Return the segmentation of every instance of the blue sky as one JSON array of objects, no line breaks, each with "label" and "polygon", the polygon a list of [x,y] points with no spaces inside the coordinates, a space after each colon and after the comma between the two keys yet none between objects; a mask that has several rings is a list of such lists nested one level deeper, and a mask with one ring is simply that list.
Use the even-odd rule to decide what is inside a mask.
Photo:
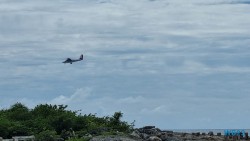
[{"label": "blue sky", "polygon": [[[136,120],[136,126],[153,125],[165,129],[249,128],[250,123],[249,119],[250,113],[249,103],[250,99],[250,61],[250,0],[244,0],[139,0],[59,0],[55,1],[47,0],[0,0],[0,97],[0,108],[7,108],[16,102],[21,102],[31,108],[38,104],[44,103],[68,105],[70,110],[80,110],[84,113],[95,113],[99,116],[111,115],[117,111],[121,111],[125,114],[123,119],[129,122]],[[75,63],[71,65],[62,63],[67,57],[78,58],[83,52],[85,61]]]}]

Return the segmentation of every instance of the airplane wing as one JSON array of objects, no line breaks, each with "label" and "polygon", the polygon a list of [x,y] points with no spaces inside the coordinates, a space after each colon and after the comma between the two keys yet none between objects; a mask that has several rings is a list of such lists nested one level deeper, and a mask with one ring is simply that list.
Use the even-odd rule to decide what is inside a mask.
[{"label": "airplane wing", "polygon": [[66,61],[73,61],[69,58],[68,57]]}]

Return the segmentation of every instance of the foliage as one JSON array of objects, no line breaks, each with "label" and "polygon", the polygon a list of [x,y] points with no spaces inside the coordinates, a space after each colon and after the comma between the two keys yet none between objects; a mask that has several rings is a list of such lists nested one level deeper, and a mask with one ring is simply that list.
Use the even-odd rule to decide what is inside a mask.
[{"label": "foliage", "polygon": [[24,105],[20,103],[16,103],[8,109],[4,109],[0,110],[0,136],[4,138],[11,138],[12,136],[16,136],[35,135],[37,140],[53,141],[56,137],[59,138],[69,139],[71,141],[85,141],[90,139],[92,135],[114,135],[120,132],[126,133],[130,132],[133,128],[134,123],[130,125],[130,124],[121,120],[123,113],[119,112],[115,112],[113,116],[98,117],[94,114],[88,114],[83,115],[79,114],[75,111],[67,110],[67,105],[60,105],[42,104],[38,105],[33,109],[29,109]]},{"label": "foliage", "polygon": [[7,138],[9,133],[8,128],[10,125],[11,127],[11,122],[6,118],[4,116],[0,116],[0,137]]},{"label": "foliage", "polygon": [[74,139],[70,139],[67,141],[88,141],[92,138],[72,138]]},{"label": "foliage", "polygon": [[56,132],[54,131],[47,130],[43,131],[36,135],[36,139],[39,141],[54,141],[54,140],[56,137]]},{"label": "foliage", "polygon": [[31,118],[29,110],[27,107],[20,103],[15,103],[17,104],[12,105],[10,109],[8,111],[8,115],[9,119],[17,121],[22,121],[29,120]]}]

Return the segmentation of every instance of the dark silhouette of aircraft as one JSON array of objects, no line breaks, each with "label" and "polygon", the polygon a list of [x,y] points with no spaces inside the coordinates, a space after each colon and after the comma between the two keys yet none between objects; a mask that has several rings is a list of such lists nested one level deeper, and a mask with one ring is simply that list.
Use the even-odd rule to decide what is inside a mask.
[{"label": "dark silhouette of aircraft", "polygon": [[63,62],[61,63],[68,63],[72,64],[73,62],[82,61],[83,59],[83,55],[82,53],[79,59],[74,59],[68,58]]}]

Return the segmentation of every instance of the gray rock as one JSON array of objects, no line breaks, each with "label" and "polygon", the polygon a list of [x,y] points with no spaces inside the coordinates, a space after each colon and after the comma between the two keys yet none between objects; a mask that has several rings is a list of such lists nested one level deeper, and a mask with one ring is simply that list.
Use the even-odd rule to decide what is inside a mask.
[{"label": "gray rock", "polygon": [[145,140],[149,138],[150,136],[148,134],[142,133],[141,132],[140,137]]},{"label": "gray rock", "polygon": [[167,130],[163,132],[171,133],[175,133],[173,131]]},{"label": "gray rock", "polygon": [[154,135],[158,133],[157,129],[153,128],[154,129],[146,129],[142,132],[150,135]]},{"label": "gray rock", "polygon": [[140,133],[139,132],[135,130],[136,131],[133,131],[130,135],[137,138],[141,138]]},{"label": "gray rock", "polygon": [[162,141],[161,138],[160,138],[156,136],[152,136],[148,138],[147,141]]},{"label": "gray rock", "polygon": [[217,133],[217,136],[221,136],[222,134],[221,133]]},{"label": "gray rock", "polygon": [[89,140],[91,141],[142,141],[142,139],[137,139],[139,138],[135,139],[130,137],[120,136],[104,136],[106,137],[102,136],[98,136],[97,137],[93,137],[93,138]]},{"label": "gray rock", "polygon": [[184,133],[169,131],[165,130],[161,130],[152,126],[148,126],[146,127],[137,129],[135,133],[139,135],[140,137],[139,139],[146,141],[213,141],[222,141],[224,140],[224,136],[220,136],[220,134],[216,135],[215,136],[213,132],[209,132],[207,135],[204,133],[201,134],[200,132],[190,133]]},{"label": "gray rock", "polygon": [[144,126],[143,129],[151,129],[155,128],[155,126]]},{"label": "gray rock", "polygon": [[209,131],[208,134],[209,136],[213,136],[215,134],[211,131]]},{"label": "gray rock", "polygon": [[169,137],[165,140],[162,141],[184,141],[180,138],[176,137]]},{"label": "gray rock", "polygon": [[181,137],[173,136],[168,136],[167,134],[163,136],[161,136],[162,141],[182,141],[182,138]]},{"label": "gray rock", "polygon": [[195,137],[194,136],[190,134],[186,134],[183,138],[185,140],[191,140]]},{"label": "gray rock", "polygon": [[198,133],[195,133],[196,136],[200,136],[200,132],[196,132]]}]

